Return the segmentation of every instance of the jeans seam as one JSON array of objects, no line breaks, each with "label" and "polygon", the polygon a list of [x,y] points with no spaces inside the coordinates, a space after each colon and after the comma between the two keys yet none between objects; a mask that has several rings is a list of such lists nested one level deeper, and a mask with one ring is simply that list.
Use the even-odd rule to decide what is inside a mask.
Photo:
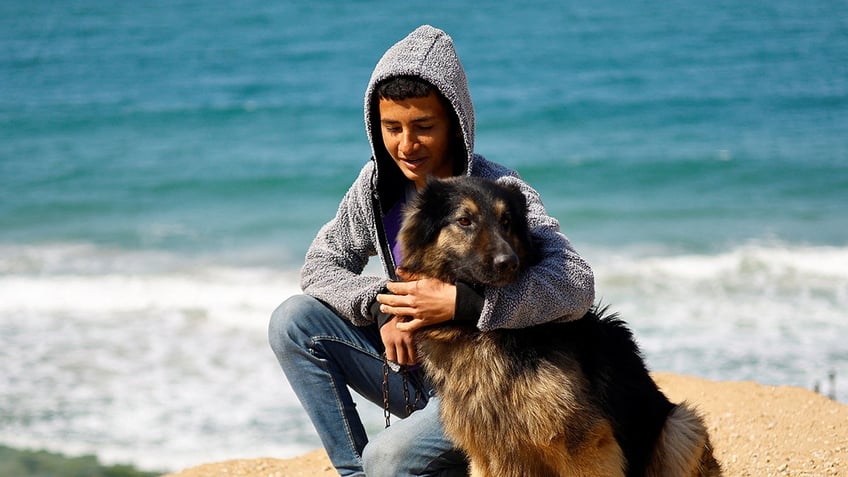
[{"label": "jeans seam", "polygon": [[334,336],[317,335],[310,338],[311,342],[310,347],[310,353],[314,354],[313,351],[318,341],[331,341],[335,343],[340,343],[365,354],[369,355],[374,358],[379,360],[383,356],[373,353],[368,349],[346,340],[340,339]]},{"label": "jeans seam", "polygon": [[[329,370],[329,360],[317,356],[315,349],[319,341],[330,341],[343,344],[373,357],[377,357],[364,348],[348,341],[339,339],[333,336],[328,336],[318,335],[310,338],[309,353],[321,364],[322,368],[329,378],[331,382],[337,409],[343,410],[343,403],[339,395],[338,384],[333,375]],[[350,424],[347,419],[341,418],[344,426],[348,444],[353,455],[357,457],[358,462],[362,467],[362,457],[361,452],[357,450],[354,436]]]}]

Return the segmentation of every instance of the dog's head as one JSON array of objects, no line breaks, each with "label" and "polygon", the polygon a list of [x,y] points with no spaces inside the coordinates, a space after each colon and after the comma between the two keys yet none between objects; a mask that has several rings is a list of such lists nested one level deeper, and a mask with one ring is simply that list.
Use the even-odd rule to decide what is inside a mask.
[{"label": "dog's head", "polygon": [[478,285],[503,286],[515,280],[521,269],[532,261],[532,242],[527,223],[527,204],[524,196],[517,186],[504,185],[485,179],[464,176],[447,179],[431,179],[415,200],[407,206],[399,238],[404,259],[401,266],[414,274],[437,278],[449,282],[456,280]]}]

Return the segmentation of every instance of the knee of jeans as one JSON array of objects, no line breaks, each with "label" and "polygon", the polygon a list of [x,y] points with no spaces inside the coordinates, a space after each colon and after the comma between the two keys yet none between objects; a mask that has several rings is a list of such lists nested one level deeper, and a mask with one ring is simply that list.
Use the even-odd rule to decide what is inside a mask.
[{"label": "knee of jeans", "polygon": [[269,344],[281,362],[294,350],[301,350],[309,346],[311,338],[302,326],[309,316],[313,298],[305,295],[294,295],[285,301],[275,309],[271,316],[268,331]]},{"label": "knee of jeans", "polygon": [[416,444],[407,442],[402,439],[390,438],[380,438],[385,437],[389,434],[384,432],[371,439],[363,450],[361,457],[365,474],[369,477],[394,477],[400,475],[408,475],[409,457],[407,454],[410,447]]},{"label": "knee of jeans", "polygon": [[402,459],[401,453],[389,442],[384,443],[378,440],[371,440],[363,450],[361,458],[365,474],[370,477],[376,477],[385,476],[389,477],[398,475],[396,466],[400,461],[397,459]]}]

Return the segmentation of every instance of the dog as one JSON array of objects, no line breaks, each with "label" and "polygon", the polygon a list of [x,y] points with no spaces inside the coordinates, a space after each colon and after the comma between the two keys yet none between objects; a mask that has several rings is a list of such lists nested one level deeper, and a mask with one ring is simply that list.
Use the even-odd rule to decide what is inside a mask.
[{"label": "dog", "polygon": [[[440,412],[446,434],[468,456],[472,476],[501,477],[638,477],[720,477],[722,469],[714,457],[704,421],[690,405],[671,403],[652,380],[632,334],[624,322],[597,305],[579,320],[549,323],[522,329],[504,329],[482,332],[472,325],[454,321],[418,330],[415,339],[423,366],[441,400]],[[503,286],[515,281],[523,270],[534,262],[534,249],[527,218],[527,201],[518,187],[470,176],[431,180],[406,208],[399,238],[404,259],[401,266],[416,276],[437,278],[450,283],[460,280],[475,286]]]}]

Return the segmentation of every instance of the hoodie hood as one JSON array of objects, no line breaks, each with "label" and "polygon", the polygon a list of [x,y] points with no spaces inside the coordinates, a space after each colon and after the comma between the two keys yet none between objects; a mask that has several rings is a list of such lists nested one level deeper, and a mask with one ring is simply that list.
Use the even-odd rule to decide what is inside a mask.
[{"label": "hoodie hood", "polygon": [[[390,78],[400,76],[413,76],[421,78],[434,86],[447,100],[455,112],[461,131],[465,152],[464,162],[458,169],[468,174],[473,158],[474,134],[475,128],[473,107],[464,69],[456,53],[451,37],[441,30],[428,25],[423,25],[388,49],[376,66],[369,81],[364,100],[365,125],[374,158],[381,173],[391,169],[384,166],[392,161],[382,144],[377,106],[374,98],[377,85]],[[389,175],[397,177],[391,171]]]}]

